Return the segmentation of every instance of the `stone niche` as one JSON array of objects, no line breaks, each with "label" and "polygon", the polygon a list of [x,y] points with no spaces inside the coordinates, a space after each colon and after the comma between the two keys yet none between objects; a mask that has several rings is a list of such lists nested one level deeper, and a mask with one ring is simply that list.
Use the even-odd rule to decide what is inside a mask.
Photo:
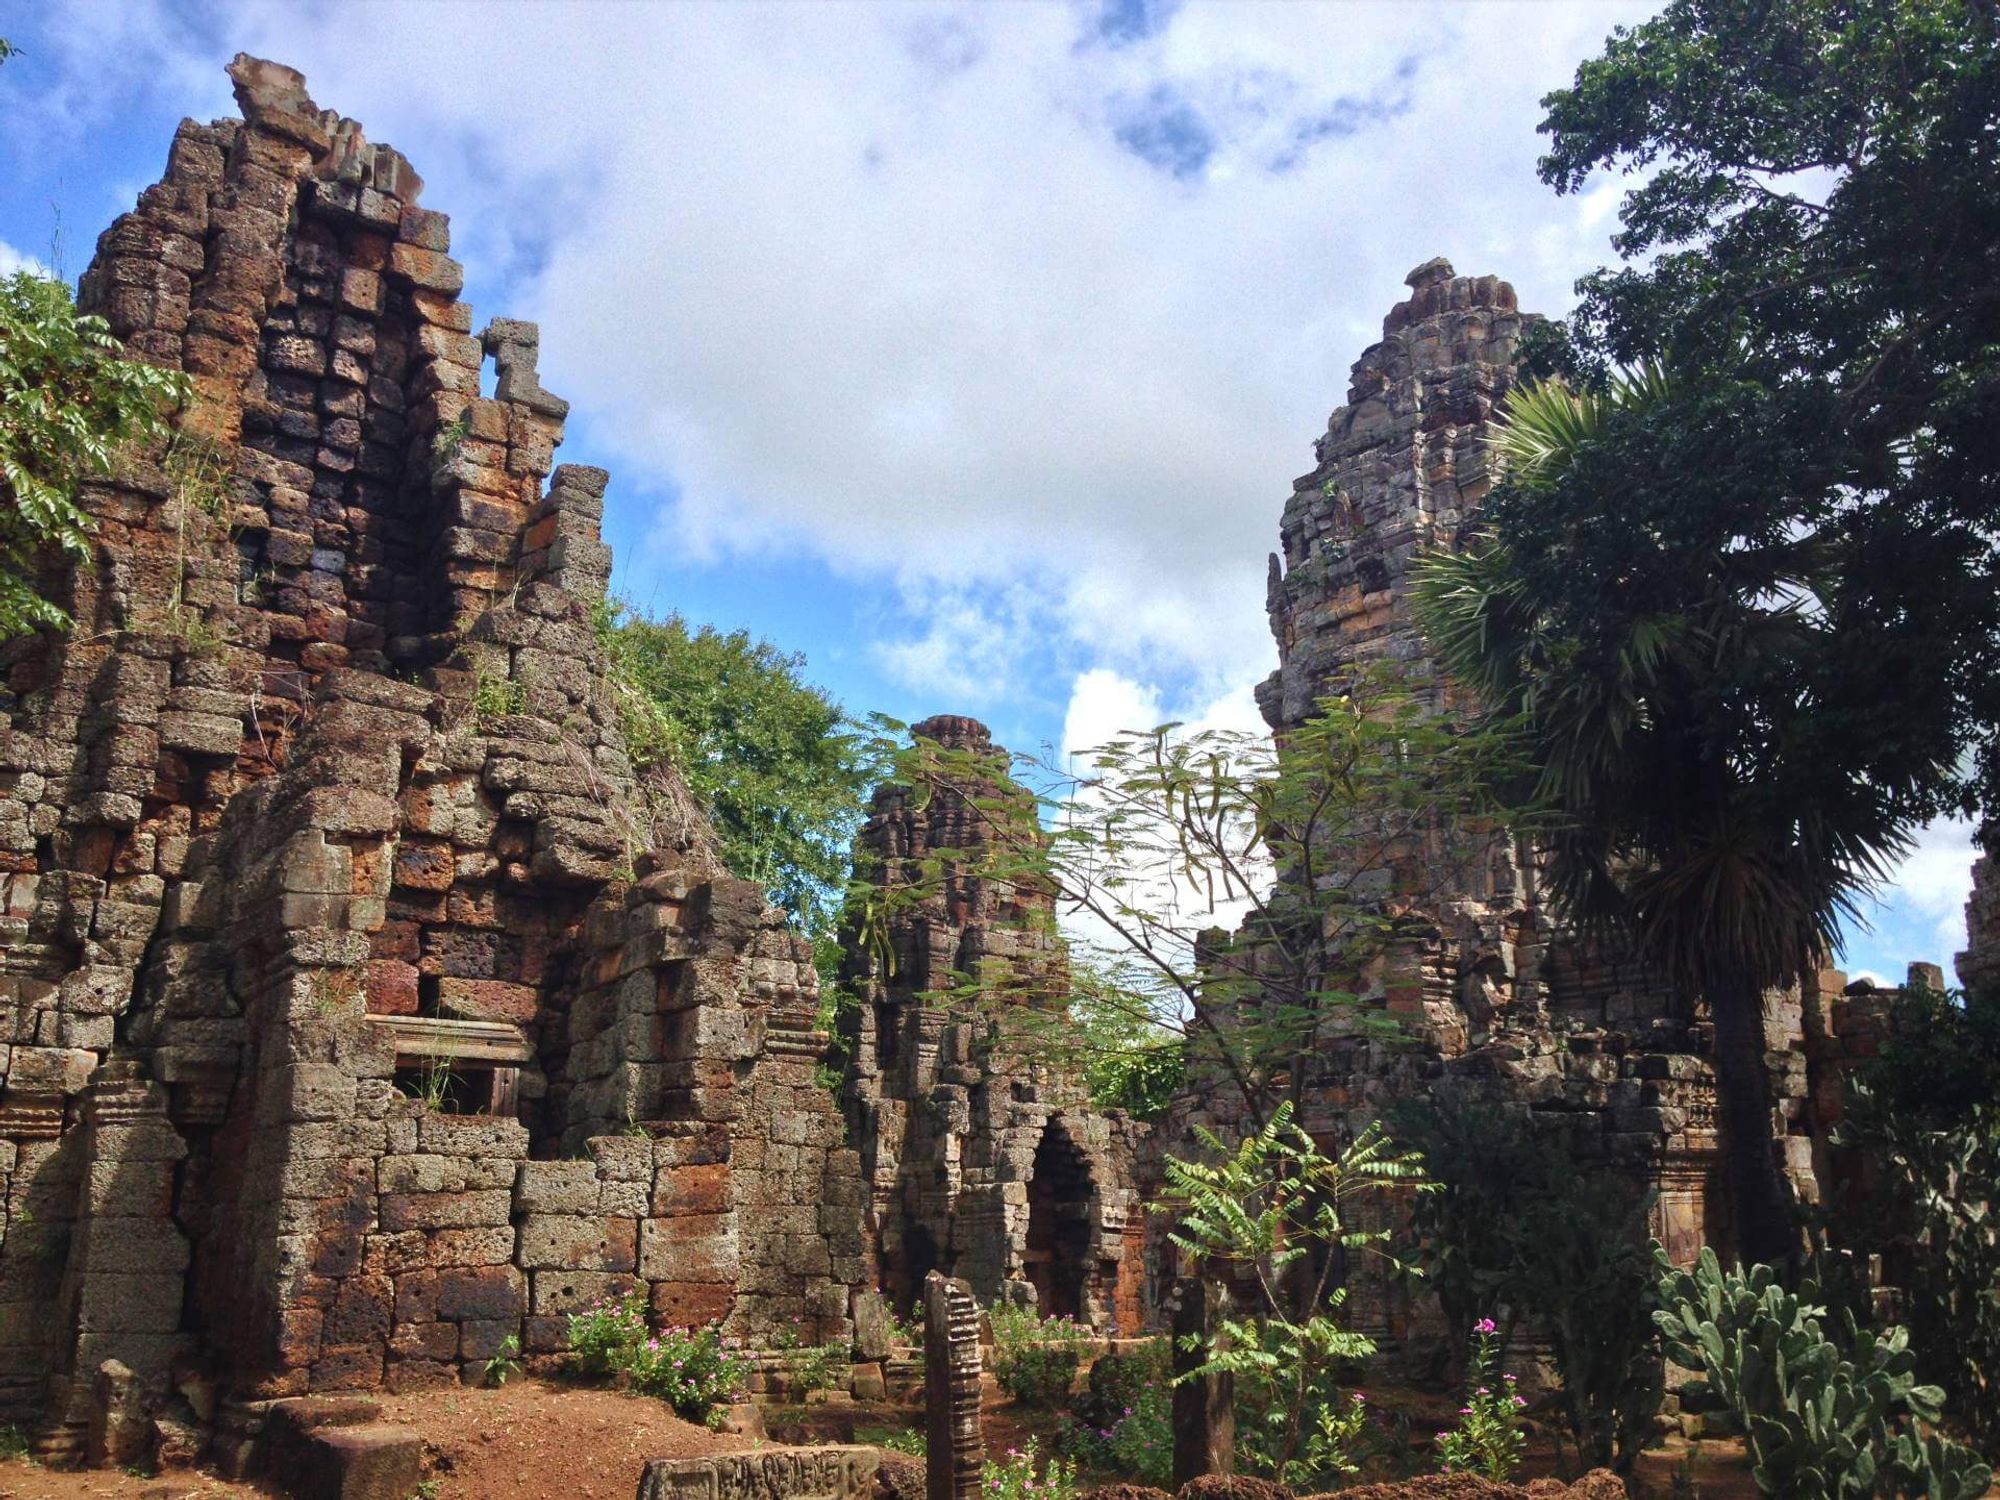
[{"label": "stone niche", "polygon": [[189,373],[197,393],[169,447],[130,457],[82,496],[97,525],[89,566],[48,571],[77,628],[0,647],[0,1413],[35,1426],[46,1456],[76,1455],[113,1365],[120,1420],[207,1431],[221,1402],[460,1379],[517,1337],[531,1357],[560,1348],[566,1314],[603,1295],[634,1291],[667,1323],[716,1319],[753,1344],[780,1326],[842,1340],[864,1264],[864,1181],[836,1104],[814,1076],[824,1050],[810,946],[712,855],[713,838],[671,772],[633,773],[592,622],[611,564],[599,532],[607,474],[555,461],[567,406],[540,386],[534,325],[496,318],[476,332],[444,215],[419,205],[422,183],[403,156],[311,100],[295,71],[241,56],[229,68],[242,118],[179,127],[163,178],[101,237],[81,295],[136,356]]},{"label": "stone niche", "polygon": [[[1138,1334],[1147,1322],[1142,1275],[1147,1126],[1118,1111],[1094,1111],[1080,1082],[1044,1059],[1008,1052],[1005,1017],[1012,1006],[1055,1006],[1067,999],[1068,953],[1054,926],[1051,893],[984,877],[961,863],[918,901],[891,902],[881,945],[848,932],[841,984],[855,1000],[840,1020],[847,1059],[843,1093],[867,1188],[866,1228],[870,1276],[903,1316],[919,1312],[926,1278],[932,1270],[963,1279],[984,1303],[1006,1296],[1114,1333]],[[1009,790],[1006,754],[973,719],[940,715],[915,725],[911,733],[951,751],[991,760],[993,780],[972,797],[941,788],[921,807],[903,786],[880,787],[857,843],[857,866],[890,891],[915,883],[918,863],[940,850],[976,854],[989,836],[974,803]],[[953,999],[965,979],[992,997],[975,1010]]]}]

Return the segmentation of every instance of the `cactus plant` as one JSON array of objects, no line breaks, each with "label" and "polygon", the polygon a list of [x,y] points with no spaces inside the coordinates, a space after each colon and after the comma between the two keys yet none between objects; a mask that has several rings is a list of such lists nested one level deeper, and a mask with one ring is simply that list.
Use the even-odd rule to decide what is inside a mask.
[{"label": "cactus plant", "polygon": [[1993,1470],[1978,1455],[1932,1431],[1943,1399],[1941,1389],[1918,1383],[1906,1329],[1873,1331],[1842,1314],[1838,1341],[1827,1333],[1827,1309],[1811,1300],[1814,1288],[1788,1289],[1768,1265],[1725,1271],[1712,1250],[1705,1249],[1692,1270],[1676,1269],[1656,1245],[1661,1309],[1655,1315],[1669,1360],[1702,1376],[1739,1422],[1749,1442],[1754,1477],[1764,1494],[1789,1497],[1915,1496],[1930,1500],[1980,1500],[1991,1481]]}]

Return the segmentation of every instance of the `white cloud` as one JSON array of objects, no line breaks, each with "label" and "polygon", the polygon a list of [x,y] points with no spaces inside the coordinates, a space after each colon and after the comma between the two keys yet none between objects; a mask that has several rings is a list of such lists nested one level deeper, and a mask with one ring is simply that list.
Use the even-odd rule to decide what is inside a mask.
[{"label": "white cloud", "polygon": [[0,277],[10,276],[23,271],[46,278],[51,275],[50,269],[43,261],[22,252],[4,241],[0,241]]},{"label": "white cloud", "polygon": [[[1603,259],[1602,201],[1559,201],[1534,180],[1536,102],[1641,6],[1534,1],[1457,7],[1374,4],[1189,5],[1133,46],[1085,45],[1087,11],[1055,6],[269,7],[242,2],[212,22],[216,35],[304,69],[317,97],[412,152],[475,274],[514,280],[519,312],[543,318],[545,374],[632,475],[679,493],[654,535],[667,556],[805,549],[846,572],[925,581],[944,612],[966,588],[1031,588],[1044,630],[1121,669],[1249,680],[1272,661],[1261,615],[1264,562],[1289,485],[1411,265],[1443,251],[1465,271],[1509,274],[1530,305],[1559,310],[1574,275]],[[75,50],[136,8],[122,67],[172,53],[163,78],[180,87],[206,41],[176,35],[163,7],[82,5]],[[1158,166],[1178,150],[1199,158],[1192,172]]]},{"label": "white cloud", "polygon": [[1941,819],[1921,831],[1914,849],[1891,875],[1889,898],[1895,906],[1932,925],[1929,935],[1949,967],[1950,958],[1966,946],[1965,904],[1972,889],[1972,866],[1978,855],[1971,822]]}]

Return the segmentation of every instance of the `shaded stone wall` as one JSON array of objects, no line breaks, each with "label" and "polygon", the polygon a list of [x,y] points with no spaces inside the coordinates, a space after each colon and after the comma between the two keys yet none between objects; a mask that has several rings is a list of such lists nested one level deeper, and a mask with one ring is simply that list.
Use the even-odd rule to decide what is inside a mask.
[{"label": "shaded stone wall", "polygon": [[[1352,1037],[1330,1036],[1318,1054],[1302,1122],[1318,1136],[1342,1139],[1401,1096],[1455,1089],[1534,1110],[1563,1127],[1584,1157],[1609,1162],[1660,1190],[1654,1229],[1677,1256],[1689,1259],[1704,1241],[1726,1242],[1708,1022],[1698,998],[1680,994],[1621,955],[1584,946],[1555,925],[1537,890],[1533,852],[1499,835],[1463,855],[1413,841],[1352,886],[1395,922],[1395,939],[1341,981],[1401,1021],[1412,1045],[1392,1048]],[[1490,421],[1515,383],[1520,336],[1534,318],[1520,312],[1512,287],[1495,277],[1463,277],[1436,259],[1409,274],[1410,295],[1384,319],[1383,338],[1355,361],[1347,397],[1315,446],[1316,467],[1297,481],[1281,520],[1282,556],[1272,557],[1268,604],[1281,665],[1257,693],[1266,719],[1279,736],[1312,715],[1316,701],[1369,669],[1386,668],[1439,713],[1450,714],[1455,700],[1413,624],[1404,585],[1421,551],[1460,540],[1494,481],[1485,446]],[[1767,996],[1766,1023],[1776,1111],[1794,1183],[1814,1192],[1802,995]],[[1393,1337],[1420,1331],[1425,1314],[1404,1290],[1363,1276],[1351,1305],[1369,1331]],[[1230,1132],[1242,1126],[1229,1093],[1196,1083],[1163,1132],[1170,1141],[1198,1122]]]},{"label": "shaded stone wall", "polygon": [[12,1417],[55,1416],[50,1451],[73,1450],[99,1363],[122,1359],[155,1409],[198,1387],[265,1395],[455,1378],[519,1333],[532,1351],[556,1347],[565,1311],[631,1285],[669,1322],[720,1318],[751,1341],[781,1324],[839,1338],[862,1263],[859,1161],[814,1070],[823,1048],[811,954],[754,887],[725,875],[685,791],[669,774],[635,777],[602,674],[593,616],[611,567],[599,533],[606,474],[552,463],[567,407],[538,384],[534,325],[496,318],[476,337],[444,216],[417,205],[422,184],[402,157],[311,101],[291,70],[243,57],[231,67],[243,119],[180,127],[164,178],[102,237],[82,294],[137,355],[190,372],[199,393],[167,451],[133,455],[82,497],[97,523],[93,566],[50,574],[78,625],[0,647],[0,1402]]},{"label": "shaded stone wall", "polygon": [[[907,1316],[932,1269],[966,1280],[981,1299],[1032,1294],[1040,1308],[1133,1333],[1143,1319],[1140,1258],[1131,1252],[1143,1210],[1135,1173],[1146,1128],[1119,1112],[1094,1112],[1081,1085],[1040,1056],[1009,1049],[1004,1016],[1011,1006],[1061,1006],[1068,997],[1068,962],[1049,892],[981,877],[961,863],[947,862],[938,889],[917,902],[891,901],[879,945],[850,927],[840,981],[855,1002],[843,1011],[841,1034],[848,1053],[843,1091],[867,1186],[872,1271],[878,1284]],[[925,859],[956,850],[976,857],[989,835],[974,802],[1010,788],[1005,751],[972,719],[943,715],[915,725],[912,733],[950,751],[992,758],[993,780],[970,797],[943,787],[922,806],[902,786],[881,787],[857,843],[857,868],[889,891],[907,890]],[[976,1012],[949,993],[975,981],[986,1000]]]}]

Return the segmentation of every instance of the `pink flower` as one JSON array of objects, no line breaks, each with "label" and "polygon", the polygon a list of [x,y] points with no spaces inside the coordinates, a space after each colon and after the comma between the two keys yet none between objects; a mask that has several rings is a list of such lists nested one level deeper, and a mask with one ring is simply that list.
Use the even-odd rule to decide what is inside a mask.
[{"label": "pink flower", "polygon": [[1462,1415],[1472,1415],[1472,1408],[1469,1406],[1464,1406],[1459,1409],[1459,1413]]},{"label": "pink flower", "polygon": [[1489,1335],[1496,1332],[1496,1325],[1491,1318],[1482,1318],[1474,1326],[1473,1330],[1476,1334]]}]

